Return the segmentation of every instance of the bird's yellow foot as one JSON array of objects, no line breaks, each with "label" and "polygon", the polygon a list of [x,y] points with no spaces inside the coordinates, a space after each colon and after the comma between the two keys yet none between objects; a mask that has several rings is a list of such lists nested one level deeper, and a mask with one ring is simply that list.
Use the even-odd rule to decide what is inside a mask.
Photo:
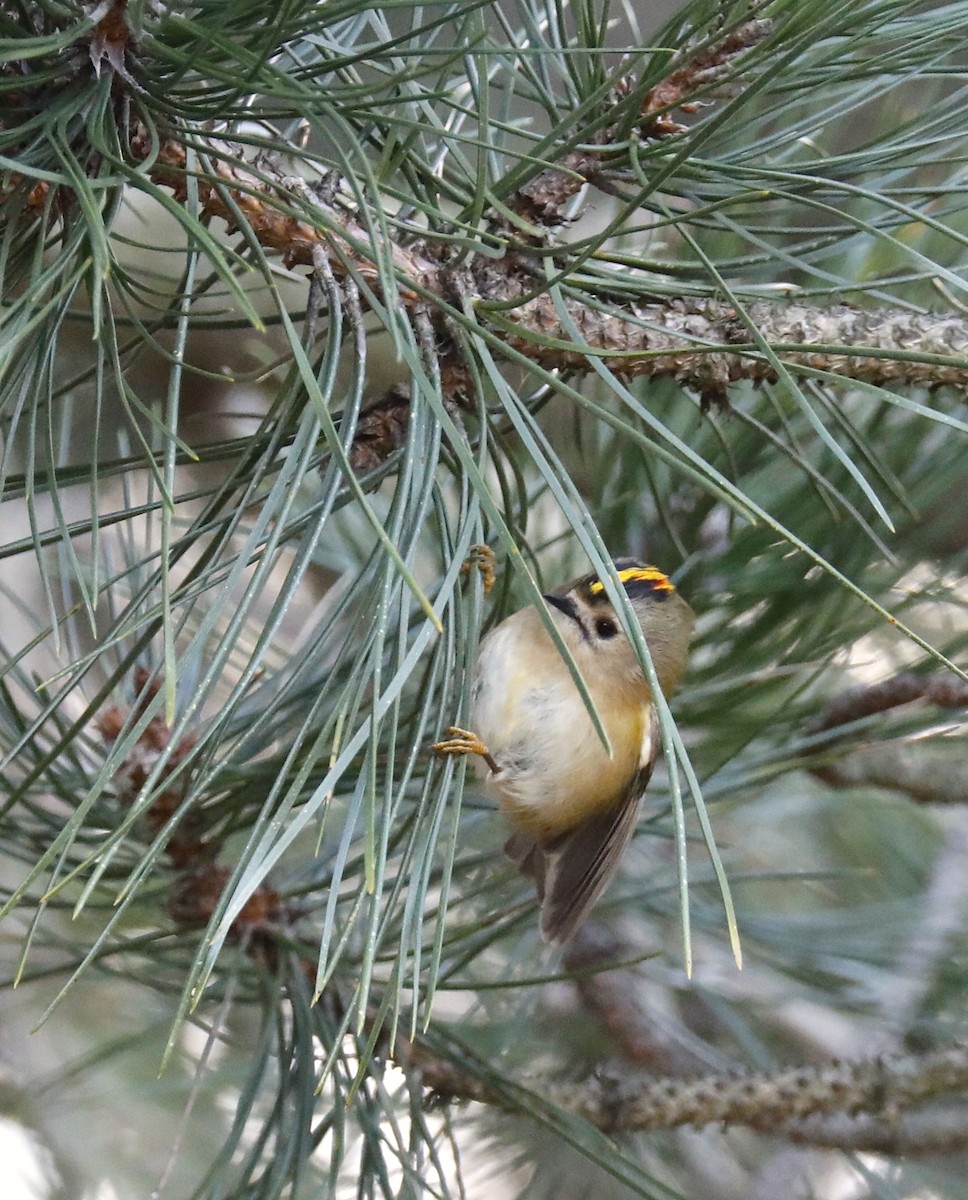
[{"label": "bird's yellow foot", "polygon": [[470,548],[469,553],[461,568],[461,574],[467,577],[476,568],[482,577],[484,594],[488,595],[493,588],[496,578],[494,551],[488,545],[475,545]]},{"label": "bird's yellow foot", "polygon": [[439,755],[477,755],[485,761],[493,773],[498,773],[500,769],[480,737],[471,731],[456,727],[450,727],[447,731],[449,736],[444,740],[433,745],[432,750]]}]

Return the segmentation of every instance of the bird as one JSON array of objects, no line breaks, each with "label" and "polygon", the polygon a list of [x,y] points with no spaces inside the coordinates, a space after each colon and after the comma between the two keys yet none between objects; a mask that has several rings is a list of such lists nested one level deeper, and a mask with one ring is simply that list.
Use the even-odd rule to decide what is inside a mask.
[{"label": "bird", "polygon": [[[625,633],[600,576],[590,572],[543,597],[549,618],[573,657],[610,743],[611,753],[606,750],[568,666],[534,606],[525,607],[500,622],[481,640],[471,692],[471,730],[455,726],[433,748],[439,755],[472,755],[512,829],[504,852],[536,886],[540,910],[539,930],[546,941],[563,943],[573,935],[614,876],[623,851],[634,831],[641,801],[661,748],[655,700],[633,645]],[[646,641],[661,691],[668,698],[678,687],[686,667],[695,614],[666,574],[655,567],[628,557],[612,560]]]}]

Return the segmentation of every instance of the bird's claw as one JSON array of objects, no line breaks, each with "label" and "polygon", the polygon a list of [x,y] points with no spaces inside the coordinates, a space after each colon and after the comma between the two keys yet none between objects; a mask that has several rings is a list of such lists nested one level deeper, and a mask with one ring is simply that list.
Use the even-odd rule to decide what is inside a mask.
[{"label": "bird's claw", "polygon": [[478,735],[468,730],[454,726],[447,729],[448,737],[432,746],[433,752],[441,756],[454,755],[476,755],[483,759],[494,773],[499,772],[499,767],[483,742]]}]

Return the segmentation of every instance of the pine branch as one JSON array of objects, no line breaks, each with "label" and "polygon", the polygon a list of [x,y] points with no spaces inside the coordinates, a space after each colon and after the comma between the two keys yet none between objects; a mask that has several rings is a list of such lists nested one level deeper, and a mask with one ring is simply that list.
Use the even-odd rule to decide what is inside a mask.
[{"label": "pine branch", "polygon": [[[701,393],[716,392],[742,379],[758,382],[775,379],[775,370],[750,343],[750,324],[786,364],[879,384],[949,384],[963,387],[968,381],[964,358],[968,349],[968,323],[960,317],[919,314],[901,310],[862,311],[846,305],[818,309],[801,303],[748,305],[744,322],[734,307],[721,302],[680,299],[667,304],[629,305],[622,317],[569,299],[563,304],[565,317],[553,297],[543,296],[524,301],[513,310],[517,329],[505,326],[508,346],[550,368],[588,369],[588,358],[604,352],[614,373],[626,376],[670,376]],[[578,331],[585,345],[574,346],[570,327]]]},{"label": "pine branch", "polygon": [[[777,371],[762,347],[769,346],[786,366],[884,385],[968,385],[968,321],[960,314],[929,314],[894,308],[864,312],[848,305],[816,306],[798,302],[754,302],[742,312],[720,299],[684,296],[651,302],[623,292],[620,281],[585,280],[580,291],[549,292],[541,263],[555,247],[545,236],[565,219],[565,206],[586,183],[601,182],[614,154],[611,143],[629,130],[605,123],[589,149],[572,151],[522,185],[505,209],[534,232],[521,238],[505,218],[493,215],[481,238],[508,247],[502,258],[477,254],[459,268],[451,266],[447,242],[397,232],[386,242],[355,214],[332,177],[311,193],[305,181],[282,172],[264,155],[250,169],[232,144],[189,130],[173,133],[158,145],[144,128],[135,128],[128,151],[156,183],[172,188],[179,201],[188,198],[187,177],[196,175],[201,216],[225,219],[231,232],[244,222],[264,248],[280,255],[287,266],[312,266],[322,249],[337,280],[355,274],[382,304],[402,304],[413,316],[429,307],[443,354],[449,341],[448,305],[473,313],[495,347],[554,371],[587,372],[599,358],[619,377],[671,377],[706,398],[720,399],[732,382],[774,380]],[[697,109],[696,97],[729,77],[739,90],[750,80],[739,71],[747,54],[772,34],[773,22],[756,18],[692,52],[688,47],[672,60],[666,75],[645,92],[639,109],[636,136],[656,140],[685,131],[670,113]],[[94,69],[114,71],[116,90],[135,86],[129,67],[133,49],[124,4],[114,4],[89,41]],[[3,191],[20,186],[27,210],[49,203],[47,184],[28,185],[12,174]],[[380,263],[392,263],[395,295],[388,295]],[[638,84],[626,78],[616,91],[627,96]]]},{"label": "pine branch", "polygon": [[[691,114],[703,106],[695,95],[723,81],[732,69],[738,69],[746,52],[765,40],[773,30],[775,24],[769,19],[754,19],[744,23],[721,39],[695,51],[687,45],[673,60],[666,75],[645,93],[638,114],[635,133],[641,139],[658,138],[688,132],[688,128],[673,118],[676,108]],[[539,173],[520,188],[507,207],[517,219],[515,227],[522,221],[547,229],[567,222],[567,206],[587,183],[602,185],[612,154],[608,146],[623,139],[623,131],[618,125],[611,125],[597,131],[593,139],[598,144],[592,149],[571,151],[557,164]],[[616,101],[636,89],[636,80],[626,76],[615,88]],[[510,222],[492,221],[492,230],[511,230]]]},{"label": "pine branch", "polygon": [[[606,1132],[645,1131],[714,1124],[743,1125],[771,1134],[791,1134],[803,1119],[814,1116],[872,1114],[881,1138],[887,1121],[914,1104],[968,1089],[968,1047],[955,1044],[921,1055],[905,1055],[741,1075],[710,1075],[691,1080],[639,1078],[628,1075],[597,1076],[579,1083],[563,1084],[546,1080],[511,1081],[514,1085],[536,1093],[549,1103]],[[467,1071],[412,1042],[397,1056],[403,1065],[418,1070],[422,1084],[441,1097],[490,1105],[509,1110],[516,1108],[506,1088]]]},{"label": "pine branch", "polygon": [[780,1127],[776,1132],[798,1145],[891,1155],[922,1156],[963,1152],[968,1146],[968,1105],[953,1104],[948,1106],[932,1105],[919,1112],[893,1113],[881,1117],[863,1116],[812,1117]]},{"label": "pine branch", "polygon": [[830,703],[810,726],[811,733],[820,733],[921,700],[941,708],[954,709],[968,706],[968,684],[946,672],[919,674],[912,672],[903,672],[877,684],[859,686],[848,689]]},{"label": "pine branch", "polygon": [[[378,263],[387,251],[395,269],[399,301],[416,313],[430,302],[453,303],[475,311],[486,329],[515,353],[552,370],[588,371],[593,358],[604,357],[613,373],[625,377],[668,376],[706,396],[720,396],[730,382],[774,380],[777,373],[750,336],[751,325],[786,364],[883,385],[968,385],[968,320],[959,315],[924,314],[900,309],[864,311],[845,304],[822,308],[795,302],[758,302],[747,306],[745,319],[727,302],[683,297],[651,304],[607,294],[596,302],[543,292],[536,261],[529,263],[521,250],[497,260],[479,255],[469,266],[453,272],[431,243],[395,241],[375,252],[371,233],[338,204],[320,194],[314,201],[314,219],[309,220],[291,179],[263,164],[258,174],[227,162],[217,143],[211,142],[203,159],[211,162],[218,184],[199,174],[199,202],[207,218],[222,217],[235,229],[243,217],[263,246],[280,254],[287,266],[311,265],[320,247],[326,252],[335,278],[356,274],[386,303]],[[132,142],[153,178],[185,198],[189,156],[185,145],[170,139],[154,152],[143,134]],[[446,321],[438,315],[438,333],[446,340]]]},{"label": "pine branch", "polygon": [[[872,746],[862,746],[837,754],[837,745],[825,740],[815,747],[816,762],[811,765],[812,773],[828,785],[841,788],[873,786],[901,792],[917,802],[939,804],[964,804],[968,799],[968,768],[959,756],[942,754],[933,759],[923,741],[900,741]],[[920,701],[942,709],[964,709],[968,704],[968,688],[963,681],[947,673],[920,674],[903,672],[877,684],[850,688],[830,703],[809,727],[811,734],[823,733]]]}]

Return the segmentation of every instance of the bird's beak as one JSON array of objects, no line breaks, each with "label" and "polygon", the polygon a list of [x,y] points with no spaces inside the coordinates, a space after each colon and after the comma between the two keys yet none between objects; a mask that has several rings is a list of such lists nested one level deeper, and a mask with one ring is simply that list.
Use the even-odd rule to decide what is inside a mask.
[{"label": "bird's beak", "polygon": [[566,596],[561,596],[550,594],[542,596],[548,605],[559,610],[569,618],[581,625],[578,609],[575,601]]}]

